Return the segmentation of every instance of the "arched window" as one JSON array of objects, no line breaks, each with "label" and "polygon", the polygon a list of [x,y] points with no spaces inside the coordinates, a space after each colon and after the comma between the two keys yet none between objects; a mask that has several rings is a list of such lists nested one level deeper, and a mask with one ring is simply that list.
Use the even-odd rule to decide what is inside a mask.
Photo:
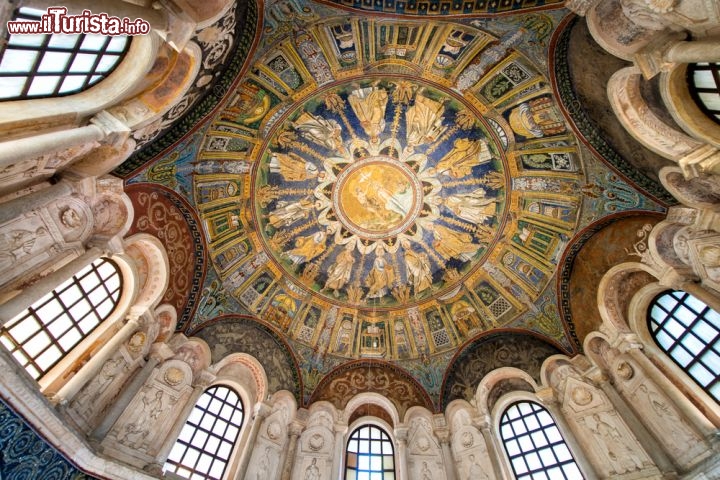
[{"label": "arched window", "polygon": [[[127,36],[107,36],[87,34],[62,35],[58,34],[9,34],[7,41],[0,49],[0,100],[13,100],[61,96],[80,92],[97,83],[109,75],[122,59],[130,44]],[[31,22],[38,22],[45,11],[24,7],[20,7],[15,13],[13,20]]]},{"label": "arched window", "polygon": [[500,426],[500,432],[504,447],[510,461],[515,477],[519,480],[525,479],[564,480],[575,480],[584,478],[552,417],[542,406],[534,402],[526,401],[520,401],[509,406],[502,415]]},{"label": "arched window", "polygon": [[351,435],[347,445],[346,456],[346,467],[345,480],[395,480],[395,466],[393,445],[387,433],[382,429],[373,425],[364,425],[357,428]]},{"label": "arched window", "polygon": [[164,467],[164,471],[174,473],[184,478],[221,480],[225,474],[226,468],[240,431],[243,421],[243,408],[241,399],[235,391],[227,386],[219,385],[208,388],[198,399],[170,453]]},{"label": "arched window", "polygon": [[698,105],[706,114],[716,122],[720,124],[720,63],[697,63],[688,65],[688,82],[691,94]]},{"label": "arched window", "polygon": [[0,332],[0,342],[25,369],[33,378],[38,379],[45,374],[113,312],[121,295],[122,287],[122,278],[116,264],[110,260],[102,258],[94,262],[36,302],[26,310],[5,324]]},{"label": "arched window", "polygon": [[697,298],[683,291],[665,291],[654,299],[650,306],[648,317],[648,327],[657,345],[697,383],[720,403],[720,315]]}]

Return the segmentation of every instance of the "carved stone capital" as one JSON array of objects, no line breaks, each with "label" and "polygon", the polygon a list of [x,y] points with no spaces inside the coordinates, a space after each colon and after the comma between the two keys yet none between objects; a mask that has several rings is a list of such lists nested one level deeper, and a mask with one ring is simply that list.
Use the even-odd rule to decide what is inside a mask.
[{"label": "carved stone capital", "polygon": [[305,425],[299,422],[296,421],[292,421],[289,426],[288,433],[290,437],[299,437],[302,433],[305,427]]},{"label": "carved stone capital", "polygon": [[687,180],[705,175],[720,175],[720,150],[710,144],[706,144],[690,152],[677,161],[684,175]]},{"label": "carved stone capital", "polygon": [[193,383],[193,387],[205,389],[217,378],[216,375],[207,370],[201,370],[195,377]]},{"label": "carved stone capital", "polygon": [[443,428],[445,427],[441,428],[436,428],[434,431],[435,436],[437,437],[441,444],[449,444],[450,442],[451,434],[449,428]]},{"label": "carved stone capital", "polygon": [[100,128],[105,136],[105,143],[107,143],[119,146],[129,138],[130,132],[130,128],[123,122],[108,112],[103,110],[97,113],[90,119],[90,123]]},{"label": "carved stone capital", "polygon": [[162,342],[158,342],[153,344],[150,349],[149,357],[154,359],[161,363],[168,359],[174,357],[175,353],[166,343]]},{"label": "carved stone capital", "polygon": [[557,403],[557,398],[556,400],[554,388],[547,387],[537,391],[536,392],[537,397],[546,405],[553,405]]},{"label": "carved stone capital", "polygon": [[261,420],[269,416],[272,412],[272,407],[264,402],[260,402],[254,406],[253,417],[256,420]]},{"label": "carved stone capital", "polygon": [[684,34],[677,32],[669,32],[665,34],[656,36],[653,40],[640,51],[634,55],[634,60],[635,64],[641,71],[645,79],[650,79],[662,72],[669,71],[675,66],[674,62],[668,60],[667,55],[668,51],[679,41],[684,40]]}]

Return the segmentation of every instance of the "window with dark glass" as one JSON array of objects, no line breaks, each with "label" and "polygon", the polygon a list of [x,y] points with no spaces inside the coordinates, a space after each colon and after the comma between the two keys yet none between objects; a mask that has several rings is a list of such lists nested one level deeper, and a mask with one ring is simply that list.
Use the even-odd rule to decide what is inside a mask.
[{"label": "window with dark glass", "polygon": [[720,403],[720,315],[697,298],[683,291],[665,291],[654,299],[650,306],[648,317],[648,328],[657,345],[698,384]]},{"label": "window with dark glass", "polygon": [[502,441],[516,478],[520,480],[526,479],[539,480],[576,480],[584,478],[577,465],[574,458],[550,414],[540,405],[534,402],[522,401],[510,405],[503,413],[500,424],[500,432]]},{"label": "window with dark glass", "polygon": [[33,378],[38,379],[48,371],[107,318],[114,310],[120,297],[122,288],[122,278],[115,263],[107,259],[100,259],[85,268],[7,323],[0,332],[0,342],[25,369]]},{"label": "window with dark glass", "polygon": [[[94,85],[109,75],[123,58],[129,47],[130,42],[127,36],[107,36],[87,34],[8,34],[5,44],[0,44],[0,100],[10,100],[62,96],[80,92]],[[25,7],[21,7],[15,13],[13,20],[26,21],[39,21],[45,11]]]},{"label": "window with dark glass", "polygon": [[351,435],[347,445],[346,456],[346,467],[345,480],[395,480],[395,465],[393,444],[388,435],[383,429],[373,425],[365,425],[356,429]]},{"label": "window with dark glass", "polygon": [[241,398],[234,390],[226,386],[219,385],[208,388],[198,399],[170,453],[164,467],[164,471],[174,473],[185,478],[222,480],[243,423],[243,408]]},{"label": "window with dark glass", "polygon": [[688,65],[688,82],[691,94],[699,107],[711,118],[716,122],[720,124],[720,63],[697,63]]}]

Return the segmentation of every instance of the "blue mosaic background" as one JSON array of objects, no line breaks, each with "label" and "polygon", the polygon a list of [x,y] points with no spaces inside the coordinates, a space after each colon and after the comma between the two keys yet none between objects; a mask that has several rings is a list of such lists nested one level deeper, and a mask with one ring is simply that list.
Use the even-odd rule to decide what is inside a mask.
[{"label": "blue mosaic background", "polygon": [[96,478],[87,475],[76,468],[62,455],[52,447],[33,430],[12,410],[2,401],[0,401],[0,480],[91,480]]}]

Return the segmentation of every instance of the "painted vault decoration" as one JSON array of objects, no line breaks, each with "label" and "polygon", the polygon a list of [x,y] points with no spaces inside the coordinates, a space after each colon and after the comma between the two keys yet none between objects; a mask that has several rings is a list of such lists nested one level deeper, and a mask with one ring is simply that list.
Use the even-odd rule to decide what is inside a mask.
[{"label": "painted vault decoration", "polygon": [[[508,325],[525,313],[538,311],[535,303],[551,281],[564,248],[578,226],[583,187],[587,180],[580,149],[552,96],[547,78],[513,46],[532,32],[525,26],[498,38],[476,28],[456,23],[375,20],[362,17],[314,17],[314,25],[296,24],[288,35],[265,48],[208,128],[193,167],[192,188],[213,265],[225,289],[239,304],[283,333],[298,351],[309,351],[303,376],[358,358],[428,362],[433,356],[450,354],[479,333]],[[539,333],[569,351],[575,348],[557,316],[550,315],[532,324],[545,326]],[[318,382],[303,377],[308,386]]]}]

